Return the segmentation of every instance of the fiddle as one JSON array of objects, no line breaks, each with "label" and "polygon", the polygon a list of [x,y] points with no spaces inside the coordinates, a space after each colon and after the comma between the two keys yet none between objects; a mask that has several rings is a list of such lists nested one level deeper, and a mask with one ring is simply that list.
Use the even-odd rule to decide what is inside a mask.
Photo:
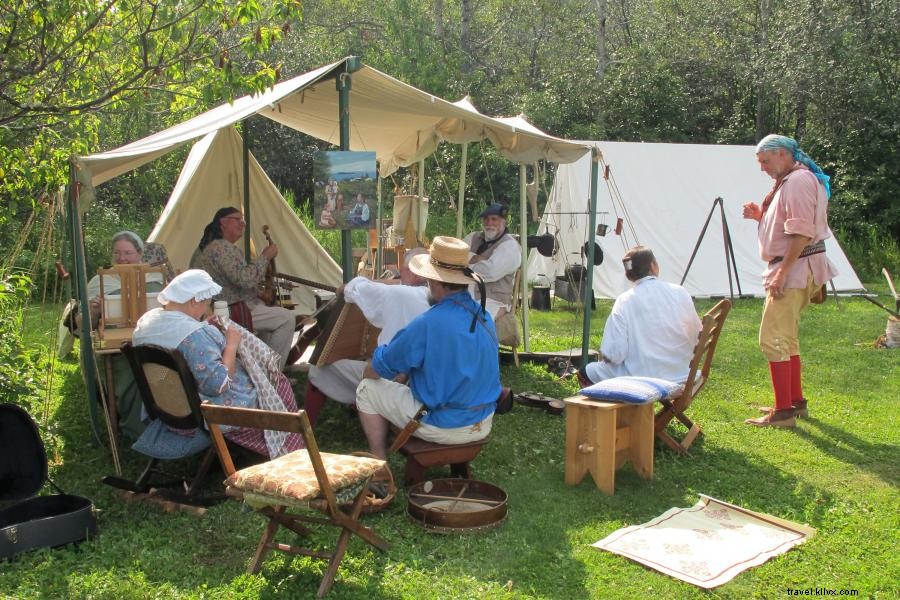
[{"label": "fiddle", "polygon": [[[274,256],[269,262],[267,266],[262,290],[259,293],[259,297],[267,306],[281,305],[281,300],[275,279],[277,272]],[[264,225],[262,231],[268,245],[273,245],[274,243],[270,234],[270,229],[268,225]]]}]

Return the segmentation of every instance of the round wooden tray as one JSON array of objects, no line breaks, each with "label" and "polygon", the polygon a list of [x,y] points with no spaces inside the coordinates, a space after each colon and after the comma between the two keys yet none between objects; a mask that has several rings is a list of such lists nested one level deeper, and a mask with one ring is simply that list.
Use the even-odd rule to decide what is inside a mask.
[{"label": "round wooden tray", "polygon": [[412,520],[427,530],[438,533],[462,533],[484,531],[497,527],[505,520],[507,513],[507,493],[500,488],[487,482],[458,478],[428,480],[410,487],[408,493],[407,513]]}]

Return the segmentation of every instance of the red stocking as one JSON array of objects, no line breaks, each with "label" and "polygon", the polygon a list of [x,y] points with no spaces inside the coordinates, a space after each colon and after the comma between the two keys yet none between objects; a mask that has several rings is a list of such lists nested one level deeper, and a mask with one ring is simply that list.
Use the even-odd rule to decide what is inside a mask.
[{"label": "red stocking", "polygon": [[791,399],[794,404],[804,399],[802,390],[801,373],[801,360],[799,355],[793,355],[790,357],[791,373]]},{"label": "red stocking", "polygon": [[319,414],[326,401],[326,396],[316,387],[311,382],[307,382],[305,390],[304,410],[307,412],[307,416],[312,427],[315,427]]},{"label": "red stocking", "polygon": [[791,394],[792,370],[791,365],[791,361],[782,361],[780,362],[770,362],[769,365],[771,379],[775,397],[775,410],[788,410],[792,409]]}]

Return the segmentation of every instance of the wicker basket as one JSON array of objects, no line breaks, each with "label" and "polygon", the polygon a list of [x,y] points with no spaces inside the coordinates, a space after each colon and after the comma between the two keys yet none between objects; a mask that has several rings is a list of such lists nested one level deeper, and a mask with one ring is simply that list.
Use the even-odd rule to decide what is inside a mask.
[{"label": "wicker basket", "polygon": [[[371,489],[367,490],[363,503],[362,514],[372,514],[380,511],[387,507],[392,501],[396,495],[397,489],[393,475],[387,462],[385,468],[380,471],[373,476],[371,483],[378,483],[383,484],[385,491],[385,496],[380,498],[375,495]],[[361,451],[357,452],[353,452],[352,455],[373,458],[377,458],[370,453]],[[350,509],[351,504],[342,505],[343,508]]]}]

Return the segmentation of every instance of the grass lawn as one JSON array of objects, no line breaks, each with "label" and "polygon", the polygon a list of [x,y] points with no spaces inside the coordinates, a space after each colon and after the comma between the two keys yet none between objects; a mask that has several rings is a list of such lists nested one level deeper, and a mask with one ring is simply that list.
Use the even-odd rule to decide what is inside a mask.
[{"label": "grass lawn", "polygon": [[[657,446],[653,481],[641,480],[627,467],[617,475],[615,496],[601,495],[589,477],[572,488],[563,483],[564,418],[521,406],[496,419],[491,441],[473,464],[477,478],[502,486],[509,495],[509,518],[498,529],[477,535],[428,534],[407,519],[403,489],[387,511],[364,518],[392,547],[382,555],[354,538],[330,594],[330,598],[602,598],[783,597],[791,587],[857,590],[860,597],[896,598],[900,595],[897,535],[900,525],[898,402],[900,398],[900,350],[876,350],[871,342],[884,331],[887,314],[861,300],[831,300],[806,312],[802,326],[805,389],[812,415],[792,430],[754,429],[741,423],[771,401],[767,366],[755,343],[761,300],[739,300],[726,321],[710,381],[690,411],[704,431],[686,458]],[[262,518],[231,501],[212,507],[204,517],[164,513],[149,504],[125,505],[99,478],[113,471],[107,450],[93,442],[78,362],[73,357],[55,364],[48,400],[31,411],[42,424],[53,480],[67,491],[91,497],[99,510],[100,536],[79,546],[34,552],[0,565],[0,598],[312,598],[325,564],[312,559],[272,554],[259,576],[244,572],[263,526]],[[588,545],[621,527],[645,522],[674,506],[693,506],[700,493],[817,528],[813,540],[737,577],[709,593]],[[559,306],[549,313],[531,313],[533,350],[580,347],[581,322],[576,314]],[[316,433],[324,451],[361,450],[366,446],[357,420],[340,406],[328,405]],[[531,390],[565,398],[576,387],[531,364],[519,368],[503,367],[502,378],[517,391]],[[55,328],[55,310],[30,312],[27,332],[34,344],[45,344]],[[596,346],[611,302],[601,301],[594,316],[592,346]],[[136,476],[144,461],[128,448],[123,457],[126,474]],[[698,311],[706,311],[714,302],[697,300]],[[402,460],[391,460],[395,474],[402,474]]]}]

